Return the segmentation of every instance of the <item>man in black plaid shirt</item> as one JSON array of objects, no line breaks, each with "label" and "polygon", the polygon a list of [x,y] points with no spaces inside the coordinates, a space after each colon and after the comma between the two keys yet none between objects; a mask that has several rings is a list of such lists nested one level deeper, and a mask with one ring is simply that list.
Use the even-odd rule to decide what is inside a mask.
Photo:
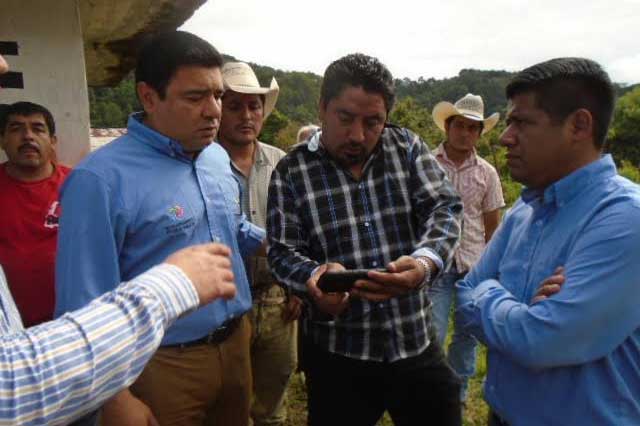
[{"label": "man in black plaid shirt", "polygon": [[[278,165],[272,176],[269,192],[267,227],[270,246],[269,263],[278,281],[289,287],[306,301],[303,317],[304,350],[309,398],[309,425],[375,425],[385,410],[389,411],[396,425],[430,424],[439,425],[460,425],[459,380],[447,365],[430,325],[430,303],[427,296],[428,285],[449,262],[460,237],[462,203],[424,142],[408,130],[385,124],[395,99],[393,79],[388,69],[375,58],[353,53],[334,62],[326,70],[321,90],[320,111],[322,130],[307,141],[296,146]],[[370,271],[366,280],[358,280],[350,293],[323,293],[317,286],[318,279],[324,272],[348,269],[374,269],[384,267],[388,272]]]}]

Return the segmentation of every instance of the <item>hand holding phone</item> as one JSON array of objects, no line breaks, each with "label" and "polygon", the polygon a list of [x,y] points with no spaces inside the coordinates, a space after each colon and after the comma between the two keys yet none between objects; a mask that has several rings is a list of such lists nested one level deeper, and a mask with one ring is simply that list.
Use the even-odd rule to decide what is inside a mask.
[{"label": "hand holding phone", "polygon": [[[368,275],[369,269],[353,269],[355,270],[333,271],[327,271],[320,277],[317,284],[318,288],[325,293],[346,292],[350,291],[353,287],[356,281],[360,279],[368,279]],[[383,268],[379,269],[374,269],[375,271],[386,272],[387,270]]]}]

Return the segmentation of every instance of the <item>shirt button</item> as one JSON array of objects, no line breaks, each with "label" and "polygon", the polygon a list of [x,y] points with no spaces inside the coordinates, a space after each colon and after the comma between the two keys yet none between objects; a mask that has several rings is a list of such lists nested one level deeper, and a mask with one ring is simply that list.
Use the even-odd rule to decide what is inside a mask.
[{"label": "shirt button", "polygon": [[540,219],[536,221],[536,225],[539,226],[543,225],[542,224],[542,219],[541,221]]},{"label": "shirt button", "polygon": [[379,303],[378,307],[382,309],[383,307],[384,309],[384,304],[383,303]]},{"label": "shirt button", "polygon": [[214,242],[218,242],[220,241],[220,237],[218,236],[214,236]]},{"label": "shirt button", "polygon": [[369,222],[365,222],[364,225],[365,227],[369,227],[370,226]]},{"label": "shirt button", "polygon": [[374,267],[375,267],[379,264],[375,261],[374,261],[370,264]]}]

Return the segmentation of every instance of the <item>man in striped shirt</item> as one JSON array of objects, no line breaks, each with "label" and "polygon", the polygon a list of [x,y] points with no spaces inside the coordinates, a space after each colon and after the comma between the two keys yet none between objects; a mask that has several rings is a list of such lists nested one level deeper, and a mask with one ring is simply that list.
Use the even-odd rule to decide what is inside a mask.
[{"label": "man in striped shirt", "polygon": [[[460,199],[423,141],[408,130],[385,124],[395,98],[392,75],[378,59],[355,53],[335,61],[326,70],[321,90],[320,115],[322,130],[292,150],[276,167],[270,184],[267,225],[270,246],[269,263],[278,281],[285,283],[306,302],[303,318],[309,399],[309,425],[374,425],[386,409],[397,425],[413,425],[425,422],[440,425],[460,425],[459,381],[446,363],[430,324],[430,304],[426,291],[433,278],[450,263],[459,238],[462,207]],[[349,293],[324,293],[317,288],[317,280],[324,272],[361,268],[372,269],[385,267],[388,272],[370,271],[366,280],[359,280]]]},{"label": "man in striped shirt", "polygon": [[84,308],[69,313],[58,319],[24,330],[1,268],[0,273],[0,389],[0,425],[64,425],[97,408],[118,391],[130,385],[156,350],[166,330],[177,317],[219,298],[229,299],[236,294],[228,247],[218,244],[209,244],[180,250],[171,256],[162,264],[105,294]]}]

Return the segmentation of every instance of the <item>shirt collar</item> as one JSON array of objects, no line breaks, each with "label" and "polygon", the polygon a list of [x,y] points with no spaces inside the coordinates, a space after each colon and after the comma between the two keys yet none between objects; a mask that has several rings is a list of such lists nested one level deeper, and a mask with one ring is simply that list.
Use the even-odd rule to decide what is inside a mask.
[{"label": "shirt collar", "polygon": [[[322,131],[318,129],[306,143],[306,149],[312,153],[321,156],[325,156],[333,161],[323,145],[321,138]],[[379,154],[382,149],[382,147],[388,139],[387,133],[388,131],[386,126],[381,135],[378,143],[365,162],[362,168],[363,172],[368,168],[371,163]],[[344,170],[346,170],[343,166],[338,166]]]},{"label": "shirt collar", "polygon": [[529,203],[538,198],[542,198],[542,204],[554,204],[558,207],[562,207],[587,188],[590,187],[593,182],[611,177],[617,174],[617,170],[614,162],[610,154],[605,154],[599,159],[584,166],[550,185],[543,191],[526,188],[522,193],[522,199],[525,203]]},{"label": "shirt collar", "polygon": [[457,169],[460,169],[477,165],[478,164],[477,155],[475,148],[473,150],[473,154],[466,158],[460,166],[456,165],[456,163],[449,159],[449,158],[444,147],[444,141],[438,145],[434,151],[435,156],[439,157],[449,163]]},{"label": "shirt collar", "polygon": [[272,164],[271,159],[266,155],[265,151],[262,147],[260,142],[256,139],[255,144],[254,161],[254,165],[259,167],[267,165],[274,167],[277,164]]},{"label": "shirt collar", "polygon": [[143,143],[169,156],[174,157],[178,156],[192,160],[191,156],[184,151],[183,147],[179,142],[168,137],[160,133],[148,126],[143,122],[144,112],[138,112],[130,115],[127,126],[127,133],[133,136],[142,143]]}]

